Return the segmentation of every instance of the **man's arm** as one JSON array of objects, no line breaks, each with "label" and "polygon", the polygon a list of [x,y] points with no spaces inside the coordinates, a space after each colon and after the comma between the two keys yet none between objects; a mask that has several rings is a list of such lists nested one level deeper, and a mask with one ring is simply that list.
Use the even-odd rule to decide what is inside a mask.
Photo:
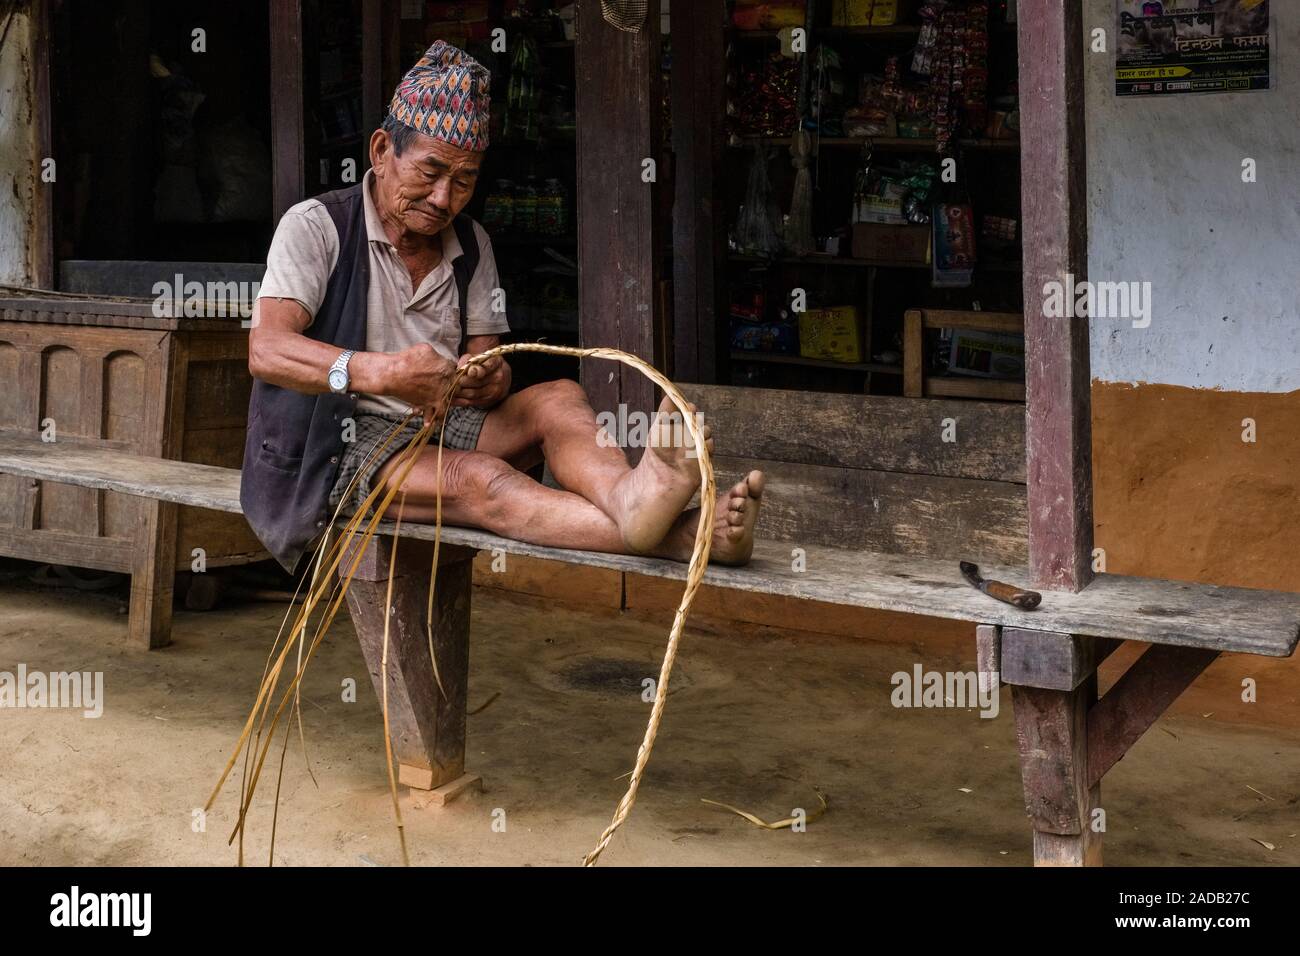
[{"label": "man's arm", "polygon": [[[319,394],[329,391],[327,372],[343,349],[310,338],[301,333],[311,324],[311,316],[297,300],[263,297],[256,301],[249,343],[249,370],[253,376],[269,383],[307,394]],[[441,357],[430,344],[421,343],[396,353],[357,352],[349,362],[350,391],[390,396],[407,402],[427,419],[437,421],[446,410],[441,405],[456,365]]]},{"label": "man's arm", "polygon": [[[501,402],[508,394],[511,386],[512,374],[509,364],[500,356],[495,356],[481,365],[471,368],[459,387],[452,405],[485,408],[490,408]],[[466,354],[459,363],[463,365],[469,356],[481,354],[498,346],[501,338],[497,335],[469,336],[466,343]]]}]

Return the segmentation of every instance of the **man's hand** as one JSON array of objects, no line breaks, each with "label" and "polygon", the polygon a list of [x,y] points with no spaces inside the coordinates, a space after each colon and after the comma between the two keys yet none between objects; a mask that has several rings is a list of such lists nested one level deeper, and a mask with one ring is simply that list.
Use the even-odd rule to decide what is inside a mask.
[{"label": "man's hand", "polygon": [[[458,407],[469,407],[490,408],[502,401],[509,394],[512,378],[510,366],[499,356],[494,356],[482,364],[470,368],[462,380],[452,404]],[[460,358],[459,366],[464,366],[472,356],[468,353]]]},{"label": "man's hand", "polygon": [[385,393],[407,402],[428,422],[439,422],[447,414],[446,398],[447,390],[457,366],[442,356],[429,343],[420,343],[391,355],[392,369],[388,377],[391,383]]}]

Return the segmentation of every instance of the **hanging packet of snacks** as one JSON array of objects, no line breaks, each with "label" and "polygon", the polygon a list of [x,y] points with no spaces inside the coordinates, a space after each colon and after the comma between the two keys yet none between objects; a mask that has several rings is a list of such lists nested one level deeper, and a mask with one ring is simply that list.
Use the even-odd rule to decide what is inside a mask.
[{"label": "hanging packet of snacks", "polygon": [[843,136],[844,102],[844,73],[839,55],[826,44],[819,44],[813,58],[813,87],[811,107],[812,119],[805,119],[805,126],[826,136]]},{"label": "hanging packet of snacks", "polygon": [[755,148],[751,162],[744,204],[740,210],[736,227],[737,243],[740,252],[762,256],[776,256],[782,251],[779,226],[780,214],[776,207],[767,168],[769,160],[768,151],[760,146]]},{"label": "hanging packet of snacks", "polygon": [[510,76],[507,88],[506,113],[504,128],[506,138],[536,141],[539,137],[538,116],[540,60],[536,45],[532,38],[525,34],[517,44],[511,61]]},{"label": "hanging packet of snacks", "polygon": [[988,3],[984,0],[930,0],[919,10],[924,22],[913,61],[913,71],[930,77],[930,111],[938,153],[948,153],[959,130],[981,136],[987,122],[988,67]]},{"label": "hanging packet of snacks", "polygon": [[799,59],[785,57],[776,51],[764,59],[757,68],[743,70],[736,76],[728,78],[729,93],[727,111],[732,134],[738,136],[785,136],[796,123],[799,85],[801,68]]}]

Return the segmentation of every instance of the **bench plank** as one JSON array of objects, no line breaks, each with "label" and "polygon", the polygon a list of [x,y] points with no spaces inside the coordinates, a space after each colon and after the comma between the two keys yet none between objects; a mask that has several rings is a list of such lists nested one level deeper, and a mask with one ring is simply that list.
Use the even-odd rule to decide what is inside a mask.
[{"label": "bench plank", "polygon": [[863,550],[973,561],[982,564],[1018,565],[1027,562],[1028,517],[1025,486],[1014,483],[907,474],[715,455],[713,461],[718,488],[730,486],[754,468],[765,472],[767,498],[756,529],[761,537],[800,545],[824,545],[849,550]]},{"label": "bench plank", "polygon": [[[806,571],[793,571],[792,544],[760,540],[752,563],[744,568],[711,567],[704,578],[707,584],[743,592],[766,593],[850,606],[997,625],[1281,657],[1290,656],[1300,637],[1300,598],[1298,594],[1102,574],[1083,592],[1048,592],[1040,609],[1029,613],[988,598],[964,583],[955,561],[812,546],[803,549]],[[103,489],[238,513],[239,472],[231,469],[141,457],[110,450],[45,443],[0,434],[0,473]],[[679,580],[685,579],[686,565],[664,560],[548,548],[505,539],[483,531],[447,527],[441,537],[450,544]],[[1024,583],[1026,568],[982,567],[986,577]],[[401,536],[429,540],[434,527],[407,523]]]},{"label": "bench plank", "polygon": [[[1003,403],[921,399],[690,384],[681,386],[685,395],[705,412],[705,421],[714,427],[716,455],[744,458],[759,450],[764,459],[802,464],[1025,484],[1025,407]],[[954,420],[956,441],[944,441],[945,421]]]}]

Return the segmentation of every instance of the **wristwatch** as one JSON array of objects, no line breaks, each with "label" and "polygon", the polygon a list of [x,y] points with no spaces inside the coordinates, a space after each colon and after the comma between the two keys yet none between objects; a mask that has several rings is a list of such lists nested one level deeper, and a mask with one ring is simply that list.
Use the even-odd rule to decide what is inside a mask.
[{"label": "wristwatch", "polygon": [[346,350],[340,354],[328,371],[328,383],[332,393],[341,394],[346,392],[350,383],[350,377],[348,371],[348,363],[355,353],[355,350]]}]

